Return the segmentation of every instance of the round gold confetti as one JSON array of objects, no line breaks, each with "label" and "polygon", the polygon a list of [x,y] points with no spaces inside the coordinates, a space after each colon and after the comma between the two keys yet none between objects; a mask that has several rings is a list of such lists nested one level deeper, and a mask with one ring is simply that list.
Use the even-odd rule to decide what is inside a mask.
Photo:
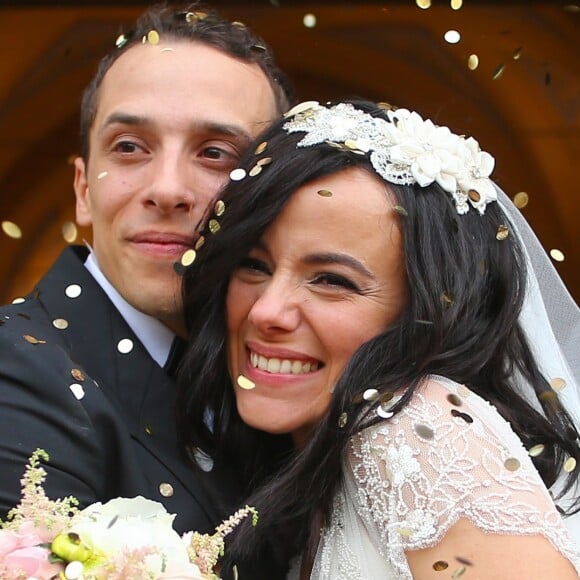
[{"label": "round gold confetti", "polygon": [[190,248],[190,249],[186,250],[182,256],[180,262],[182,266],[187,267],[191,265],[195,261],[196,257],[196,252],[195,250]]},{"label": "round gold confetti", "polygon": [[217,217],[221,217],[224,214],[225,210],[225,204],[222,200],[218,200],[215,205],[214,208],[214,212]]},{"label": "round gold confetti", "polygon": [[255,388],[256,387],[255,383],[246,377],[242,375],[239,375],[236,381],[239,387],[245,390],[251,390]]},{"label": "round gold confetti", "polygon": [[463,4],[463,0],[451,0],[450,5],[450,7],[454,10],[459,10],[461,9]]},{"label": "round gold confetti", "polygon": [[564,253],[561,250],[557,249],[551,249],[549,253],[552,259],[557,262],[563,262],[565,259]]},{"label": "round gold confetti", "polygon": [[514,51],[513,56],[512,55],[513,60],[519,60],[521,57],[523,51],[523,47],[520,47]]},{"label": "round gold confetti", "polygon": [[462,576],[466,571],[466,567],[462,566],[454,571],[451,577],[454,580]]},{"label": "round gold confetti", "polygon": [[435,571],[442,571],[447,569],[449,565],[447,562],[440,560],[436,562],[432,566]]},{"label": "round gold confetti", "polygon": [[340,428],[344,428],[346,425],[348,420],[348,416],[346,412],[343,412],[340,416],[338,421],[338,425]]},{"label": "round gold confetti", "polygon": [[317,193],[319,196],[329,198],[333,196],[332,192],[330,190],[324,189],[320,189],[322,190],[318,190]]},{"label": "round gold confetti", "polygon": [[249,172],[250,177],[254,177],[258,175],[262,172],[262,168],[261,166],[256,164]]},{"label": "round gold confetti", "polygon": [[80,400],[84,398],[85,394],[85,392],[83,386],[79,384],[75,383],[70,385],[69,384],[69,388],[77,400]]},{"label": "round gold confetti", "polygon": [[459,43],[461,39],[461,34],[457,31],[452,29],[445,32],[444,37],[445,41],[449,43],[450,44],[455,44]]},{"label": "round gold confetti", "polygon": [[237,168],[233,170],[232,170],[229,175],[231,181],[239,181],[243,180],[246,176],[246,171],[242,168]]},{"label": "round gold confetti", "polygon": [[4,233],[9,237],[14,239],[18,239],[22,237],[22,231],[18,225],[10,221],[2,221],[1,227]]},{"label": "round gold confetti", "polygon": [[538,444],[533,446],[528,450],[529,457],[537,457],[542,454],[546,447],[542,444]]},{"label": "round gold confetti", "polygon": [[415,424],[413,428],[415,432],[419,437],[423,439],[430,440],[434,438],[434,432],[432,428],[427,425],[423,424]]},{"label": "round gold confetti", "polygon": [[25,298],[21,297],[18,297],[12,300],[12,304],[15,305],[20,304],[25,302]]},{"label": "round gold confetti", "polygon": [[86,376],[85,375],[81,370],[77,368],[73,368],[70,372],[71,372],[71,376],[76,380],[81,382],[85,380]]},{"label": "round gold confetti", "polygon": [[159,34],[156,30],[152,30],[148,32],[147,36],[147,40],[151,45],[155,45],[159,44],[160,38]]},{"label": "round gold confetti", "polygon": [[416,0],[416,4],[419,8],[423,9],[427,9],[431,7],[431,0]]},{"label": "round gold confetti", "polygon": [[75,223],[68,221],[63,224],[61,230],[62,235],[64,240],[68,243],[72,243],[76,240],[78,235],[78,231]]},{"label": "round gold confetti", "polygon": [[254,152],[256,155],[260,155],[261,154],[266,150],[268,143],[266,140],[258,145]]},{"label": "round gold confetti", "polygon": [[46,344],[46,340],[39,339],[30,335],[23,335],[23,337],[28,343],[36,345],[37,344]]},{"label": "round gold confetti", "polygon": [[522,209],[527,206],[529,201],[529,197],[527,193],[522,191],[523,192],[519,192],[514,196],[513,201],[514,204],[517,208]]},{"label": "round gold confetti", "polygon": [[446,397],[449,402],[449,403],[455,406],[461,406],[463,403],[461,399],[458,395],[454,394],[450,394]]},{"label": "round gold confetti", "polygon": [[409,529],[405,528],[401,528],[397,530],[400,535],[408,537],[412,535],[412,531]]},{"label": "round gold confetti", "polygon": [[201,235],[196,242],[194,248],[196,250],[198,250],[204,245],[205,241],[205,237],[202,235]]},{"label": "round gold confetti", "polygon": [[65,290],[65,295],[70,298],[76,298],[80,296],[82,292],[82,291],[81,287],[77,284],[72,284],[68,286],[67,286]]},{"label": "round gold confetti", "polygon": [[566,380],[560,377],[555,377],[550,380],[550,385],[554,391],[558,392],[563,390],[566,386]]},{"label": "round gold confetti", "polygon": [[263,167],[270,164],[272,162],[272,158],[270,157],[265,157],[259,160],[258,160],[256,164],[261,167]]},{"label": "round gold confetti", "polygon": [[120,34],[117,38],[115,42],[116,47],[119,48],[123,47],[127,42],[128,39],[126,38],[124,34]]},{"label": "round gold confetti", "polygon": [[310,13],[304,15],[303,19],[303,23],[306,28],[313,28],[315,27],[317,23],[317,19],[315,15]]},{"label": "round gold confetti", "polygon": [[515,458],[508,458],[504,463],[504,467],[509,471],[514,472],[519,470],[521,466],[519,460]]},{"label": "round gold confetti", "polygon": [[479,59],[478,55],[474,54],[472,54],[468,57],[467,64],[468,68],[472,71],[477,69],[479,65]]},{"label": "round gold confetti", "polygon": [[402,216],[407,217],[408,215],[408,214],[407,210],[403,207],[399,205],[395,205],[394,208],[395,212]]},{"label": "round gold confetti", "polygon": [[118,342],[117,347],[118,352],[122,354],[126,354],[130,353],[133,349],[134,345],[132,340],[128,338],[123,338],[125,339],[122,339]]},{"label": "round gold confetti", "polygon": [[377,389],[371,388],[370,389],[366,389],[363,394],[363,399],[367,401],[373,401],[377,399],[379,395],[379,393]]},{"label": "round gold confetti", "polygon": [[169,497],[173,496],[174,492],[173,486],[170,483],[164,482],[159,485],[159,490],[160,494],[164,497]]},{"label": "round gold confetti", "polygon": [[384,419],[388,419],[392,417],[393,416],[393,412],[389,411],[387,406],[383,404],[382,404],[377,407],[377,408],[376,412],[379,417]]},{"label": "round gold confetti", "polygon": [[492,79],[495,80],[499,79],[503,74],[505,69],[505,65],[501,64],[494,70],[492,75]]},{"label": "round gold confetti", "polygon": [[213,219],[209,221],[208,226],[211,233],[213,234],[217,233],[220,229],[221,227],[218,221],[214,219]]},{"label": "round gold confetti", "polygon": [[508,227],[504,225],[500,225],[498,228],[496,235],[496,239],[500,241],[507,239],[509,235],[509,231]]},{"label": "round gold confetti", "polygon": [[481,198],[481,195],[476,190],[472,189],[471,188],[468,192],[468,196],[471,201],[475,202],[479,202]]},{"label": "round gold confetti", "polygon": [[62,318],[57,318],[52,321],[53,326],[57,329],[62,330],[64,330],[68,328],[69,324],[67,320]]},{"label": "round gold confetti", "polygon": [[564,464],[564,471],[570,473],[576,469],[577,463],[575,458],[573,457],[569,457]]},{"label": "round gold confetti", "polygon": [[83,576],[84,569],[84,565],[82,562],[74,560],[76,561],[69,562],[65,567],[63,576],[68,580],[81,580]]},{"label": "round gold confetti", "polygon": [[97,176],[97,180],[101,180],[108,176],[108,171],[101,171]]},{"label": "round gold confetti", "polygon": [[293,107],[283,115],[285,118],[293,116],[311,109],[319,104],[318,101],[306,101],[296,105]]}]

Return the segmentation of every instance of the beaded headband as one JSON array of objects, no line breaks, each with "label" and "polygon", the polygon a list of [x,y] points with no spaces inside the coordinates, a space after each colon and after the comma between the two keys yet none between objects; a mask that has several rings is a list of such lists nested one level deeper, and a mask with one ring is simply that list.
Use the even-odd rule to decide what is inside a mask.
[{"label": "beaded headband", "polygon": [[448,127],[436,126],[432,121],[423,119],[418,113],[403,109],[392,108],[386,111],[389,121],[371,115],[345,102],[326,108],[314,100],[297,105],[284,115],[288,120],[283,127],[288,133],[305,132],[304,138],[298,143],[297,147],[307,147],[323,143],[363,155],[370,153],[369,159],[376,173],[388,182],[395,184],[427,186],[435,182],[453,197],[458,215],[467,213],[470,205],[484,215],[487,203],[497,200],[496,190],[489,177],[494,167],[494,158],[488,153],[480,150],[477,140],[453,134]]}]

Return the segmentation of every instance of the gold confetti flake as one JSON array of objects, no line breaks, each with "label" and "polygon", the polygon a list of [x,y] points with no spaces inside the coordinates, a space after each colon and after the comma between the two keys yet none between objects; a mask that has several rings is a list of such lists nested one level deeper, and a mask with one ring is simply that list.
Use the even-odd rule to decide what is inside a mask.
[{"label": "gold confetti flake", "polygon": [[25,298],[21,297],[18,297],[12,300],[12,304],[15,305],[20,304],[25,302]]},{"label": "gold confetti flake", "polygon": [[446,397],[449,402],[449,403],[455,406],[461,406],[463,403],[462,399],[457,395],[455,394],[450,394]]},{"label": "gold confetti flake", "polygon": [[232,170],[229,175],[231,181],[239,181],[243,180],[246,176],[246,171],[242,168],[237,168],[233,170]]},{"label": "gold confetti flake", "polygon": [[529,456],[532,457],[537,457],[543,453],[545,449],[545,448],[544,444],[539,444],[532,446],[528,451]]},{"label": "gold confetti flake", "polygon": [[343,412],[340,416],[338,422],[339,429],[340,428],[344,428],[347,424],[348,420],[348,416],[346,412]]},{"label": "gold confetti flake", "polygon": [[1,226],[4,233],[9,237],[14,239],[18,239],[22,237],[22,232],[19,226],[13,222],[9,221],[2,221]]},{"label": "gold confetti flake", "polygon": [[394,207],[394,211],[400,215],[406,217],[408,216],[408,214],[407,210],[403,207],[399,205],[395,205]]},{"label": "gold confetti flake", "polygon": [[205,237],[202,235],[201,235],[196,242],[194,248],[196,250],[198,250],[204,245],[205,241]]},{"label": "gold confetti flake", "polygon": [[170,483],[164,482],[159,485],[159,490],[160,494],[164,497],[169,497],[173,496],[174,492],[174,488],[173,487]]},{"label": "gold confetti flake", "polygon": [[97,179],[99,180],[103,179],[108,176],[108,171],[102,171],[97,175]]},{"label": "gold confetti flake", "polygon": [[147,36],[147,40],[151,45],[155,45],[159,44],[160,38],[159,34],[156,30],[152,30],[148,32]]},{"label": "gold confetti flake", "polygon": [[563,252],[561,250],[557,249],[551,249],[549,253],[552,259],[557,262],[562,262],[565,260],[565,256]]},{"label": "gold confetti flake", "polygon": [[566,386],[566,380],[560,377],[555,377],[550,380],[550,385],[554,391],[559,392],[563,390]]},{"label": "gold confetti flake", "polygon": [[427,440],[432,440],[434,437],[434,432],[432,428],[427,425],[423,424],[415,424],[413,427],[416,434],[421,438]]},{"label": "gold confetti flake", "polygon": [[416,0],[416,4],[419,8],[423,9],[427,9],[431,7],[431,0]]},{"label": "gold confetti flake", "polygon": [[381,109],[385,111],[389,111],[393,110],[393,111],[397,109],[397,107],[387,102],[378,102],[377,105],[378,108]]},{"label": "gold confetti flake", "polygon": [[122,354],[127,354],[131,352],[133,350],[134,344],[132,340],[128,338],[125,338],[118,341],[117,348],[118,352]]},{"label": "gold confetti flake", "polygon": [[120,34],[117,38],[115,42],[115,44],[117,48],[121,48],[126,44],[128,40],[125,36],[124,34]]},{"label": "gold confetti flake", "polygon": [[455,409],[451,409],[451,415],[454,417],[460,418],[469,424],[473,423],[473,419],[469,414],[461,412]]},{"label": "gold confetti flake", "polygon": [[257,161],[257,165],[261,167],[267,166],[268,165],[272,162],[272,158],[270,157],[265,157]]},{"label": "gold confetti flake", "polygon": [[470,389],[465,385],[460,385],[457,390],[458,394],[463,398],[467,398],[471,393]]},{"label": "gold confetti flake", "polygon": [[166,52],[175,52],[175,49],[171,47],[165,47],[160,50],[161,53]]},{"label": "gold confetti flake", "polygon": [[509,471],[514,472],[519,470],[521,466],[520,461],[517,459],[512,457],[505,460],[504,465],[505,468]]},{"label": "gold confetti flake", "polygon": [[446,293],[444,293],[441,297],[443,303],[447,305],[449,305],[453,304],[454,301],[452,296],[450,294]]},{"label": "gold confetti flake", "polygon": [[262,166],[256,164],[249,172],[250,177],[254,177],[258,175],[262,172]]},{"label": "gold confetti flake", "polygon": [[222,200],[218,200],[215,205],[214,208],[214,212],[217,217],[221,217],[224,213],[226,208],[225,204]]},{"label": "gold confetti flake", "polygon": [[68,328],[69,324],[67,320],[62,318],[57,318],[52,321],[53,326],[57,329],[62,330],[64,330]]},{"label": "gold confetti flake", "polygon": [[461,34],[456,30],[451,29],[447,31],[446,31],[444,35],[444,38],[447,43],[452,44],[456,44],[460,42],[461,38]]},{"label": "gold confetti flake", "polygon": [[235,26],[239,28],[247,28],[245,24],[243,22],[239,21],[234,21],[231,23],[233,27],[234,26]]},{"label": "gold confetti flake", "polygon": [[29,343],[34,345],[39,344],[46,344],[46,341],[41,339],[35,338],[34,336],[28,335],[23,335],[23,338]]},{"label": "gold confetti flake", "polygon": [[516,194],[513,199],[514,204],[517,208],[522,209],[528,205],[529,201],[529,197],[527,193],[522,191]]},{"label": "gold confetti flake", "polygon": [[433,325],[433,322],[431,321],[419,319],[417,319],[416,318],[415,323],[425,325]]},{"label": "gold confetti flake", "polygon": [[196,252],[195,250],[190,248],[190,249],[186,250],[182,256],[180,262],[182,266],[187,267],[191,265],[195,261],[196,257]]},{"label": "gold confetti flake", "polygon": [[468,57],[467,64],[468,68],[473,71],[477,69],[479,65],[479,58],[477,54],[472,54]]},{"label": "gold confetti flake", "polygon": [[499,79],[503,74],[505,70],[505,64],[501,64],[495,68],[492,74],[492,79],[495,80]]},{"label": "gold confetti flake", "polygon": [[478,191],[474,190],[475,189],[470,189],[467,194],[470,200],[474,202],[479,202],[481,198],[481,196]]},{"label": "gold confetti flake", "polygon": [[69,372],[71,372],[71,376],[76,380],[80,382],[84,381],[86,377],[84,373],[79,369],[78,368],[74,368]]},{"label": "gold confetti flake", "polygon": [[317,23],[317,19],[315,15],[313,14],[309,13],[304,15],[303,20],[303,25],[307,28],[313,28],[315,27]]},{"label": "gold confetti flake", "polygon": [[218,221],[214,219],[213,219],[209,221],[208,226],[211,233],[213,234],[217,233],[220,229],[221,227]]},{"label": "gold confetti flake", "polygon": [[454,580],[461,577],[466,571],[466,567],[462,566],[461,567],[455,570],[452,575],[451,578]]},{"label": "gold confetti flake", "polygon": [[519,60],[521,57],[523,51],[523,47],[519,46],[514,52],[512,57],[513,59],[514,60]]},{"label": "gold confetti flake", "polygon": [[577,463],[575,458],[573,457],[569,457],[564,464],[564,471],[568,473],[570,473],[576,469]]},{"label": "gold confetti flake", "polygon": [[256,387],[255,383],[243,375],[239,375],[236,381],[239,387],[245,390],[251,390],[255,388]]},{"label": "gold confetti flake", "polygon": [[268,143],[269,142],[265,141],[261,143],[260,143],[255,150],[255,155],[259,155],[263,153],[266,150]]},{"label": "gold confetti flake", "polygon": [[267,50],[265,46],[257,44],[255,44],[251,46],[251,49],[257,52],[266,52],[266,50]]},{"label": "gold confetti flake", "polygon": [[317,193],[319,196],[329,198],[333,196],[332,192],[330,190],[324,189],[320,189],[322,190],[318,190]]},{"label": "gold confetti flake", "polygon": [[376,412],[379,417],[383,419],[388,419],[392,417],[394,413],[389,410],[388,406],[383,403],[382,403],[377,407]]},{"label": "gold confetti flake", "polygon": [[189,23],[193,23],[204,20],[208,15],[207,13],[200,11],[197,11],[193,12],[187,12],[185,16],[185,20]]},{"label": "gold confetti flake", "polygon": [[368,389],[366,389],[363,394],[363,399],[367,401],[374,401],[378,398],[379,394],[379,390],[372,388]]},{"label": "gold confetti flake", "polygon": [[447,569],[449,565],[446,561],[438,560],[440,561],[435,562],[432,567],[436,571],[442,571]]},{"label": "gold confetti flake", "polygon": [[508,238],[509,234],[509,230],[508,227],[503,224],[499,226],[496,234],[496,238],[498,241],[502,241]]},{"label": "gold confetti flake", "polygon": [[311,109],[319,104],[318,101],[306,101],[296,105],[293,107],[283,115],[286,118],[302,113]]},{"label": "gold confetti flake", "polygon": [[147,435],[151,436],[153,434],[152,430],[149,426],[145,426],[147,427],[144,427],[144,431]]},{"label": "gold confetti flake", "polygon": [[450,5],[450,7],[454,10],[459,10],[462,8],[463,4],[463,0],[451,0]]},{"label": "gold confetti flake", "polygon": [[75,223],[70,221],[66,221],[62,226],[61,231],[63,239],[68,243],[72,243],[76,240],[78,235],[78,231]]},{"label": "gold confetti flake", "polygon": [[407,528],[399,528],[397,531],[401,536],[410,537],[412,534],[412,530],[411,530]]}]

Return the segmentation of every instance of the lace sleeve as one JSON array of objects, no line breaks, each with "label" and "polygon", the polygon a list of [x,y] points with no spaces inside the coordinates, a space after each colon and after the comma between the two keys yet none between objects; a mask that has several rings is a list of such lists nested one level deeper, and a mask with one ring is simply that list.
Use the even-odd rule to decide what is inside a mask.
[{"label": "lace sleeve", "polygon": [[542,534],[580,570],[580,556],[527,452],[508,424],[491,405],[461,385],[434,376],[404,410],[392,419],[362,432],[353,439],[345,467],[346,485],[337,499],[337,518],[347,516],[344,505],[351,504],[374,545],[393,570],[392,577],[411,578],[404,551],[436,545],[459,518],[465,518],[485,532],[520,535]]}]

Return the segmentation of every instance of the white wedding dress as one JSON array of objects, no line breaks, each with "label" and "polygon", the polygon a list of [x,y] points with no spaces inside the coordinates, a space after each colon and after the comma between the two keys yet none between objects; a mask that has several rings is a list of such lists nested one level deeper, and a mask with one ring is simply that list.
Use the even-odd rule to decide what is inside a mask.
[{"label": "white wedding dress", "polygon": [[[332,519],[328,527],[323,529],[311,577],[317,580],[370,580],[413,579],[404,551],[436,546],[458,518],[464,518],[485,532],[516,535],[541,534],[580,571],[580,554],[526,450],[509,425],[490,404],[463,386],[441,377],[432,377],[401,412],[392,418],[363,431],[352,439],[343,468],[346,479],[335,497]],[[289,579],[299,579],[299,561],[292,568]]]}]

